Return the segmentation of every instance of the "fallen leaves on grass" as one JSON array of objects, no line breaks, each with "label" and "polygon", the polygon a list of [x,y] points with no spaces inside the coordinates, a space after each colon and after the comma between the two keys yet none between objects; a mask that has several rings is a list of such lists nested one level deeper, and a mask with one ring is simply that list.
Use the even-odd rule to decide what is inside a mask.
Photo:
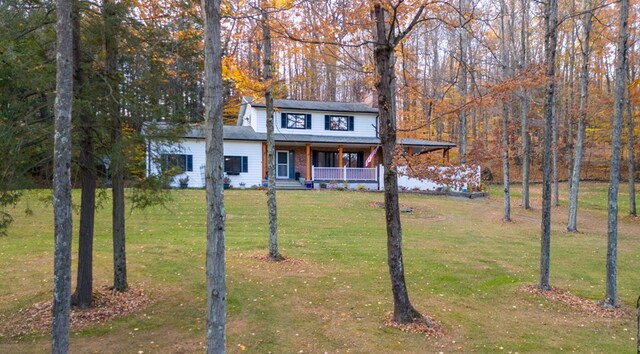
[{"label": "fallen leaves on grass", "polygon": [[[114,319],[118,317],[125,316],[144,309],[149,304],[149,299],[143,289],[137,288],[132,288],[125,292],[118,292],[104,286],[93,293],[93,307],[86,309],[76,308],[72,308],[70,318],[70,326],[71,330],[77,330],[88,326],[106,322]],[[51,330],[52,316],[52,302],[49,300],[31,305],[21,310],[6,324],[2,330],[7,336],[17,336],[39,332],[47,332]]]},{"label": "fallen leaves on grass", "polygon": [[279,264],[283,264],[297,266],[302,265],[305,263],[303,260],[294,258],[287,257],[283,257],[283,259],[279,261],[274,261],[270,259],[268,255],[254,255],[253,258],[261,261],[274,263]]},{"label": "fallen leaves on grass", "polygon": [[397,328],[404,332],[424,334],[430,337],[442,337],[444,334],[441,325],[430,317],[424,315],[413,322],[408,324],[400,324],[396,322],[393,318],[393,312],[388,312],[384,319],[384,324],[389,327]]},{"label": "fallen leaves on grass", "polygon": [[533,285],[527,285],[520,287],[520,291],[536,295],[541,296],[550,301],[564,304],[570,307],[591,315],[604,318],[617,319],[623,318],[629,315],[629,310],[621,306],[613,308],[603,307],[599,302],[587,299],[574,295],[567,291],[553,287],[550,290],[544,291]]}]

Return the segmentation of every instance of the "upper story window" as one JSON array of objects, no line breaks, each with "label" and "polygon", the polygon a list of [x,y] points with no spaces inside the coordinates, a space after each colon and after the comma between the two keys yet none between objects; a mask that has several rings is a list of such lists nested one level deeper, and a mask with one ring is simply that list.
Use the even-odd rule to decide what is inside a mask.
[{"label": "upper story window", "polygon": [[354,131],[354,116],[329,115],[325,115],[325,130],[344,131]]},{"label": "upper story window", "polygon": [[288,129],[311,129],[312,124],[311,121],[311,114],[293,113],[281,113],[281,127]]}]

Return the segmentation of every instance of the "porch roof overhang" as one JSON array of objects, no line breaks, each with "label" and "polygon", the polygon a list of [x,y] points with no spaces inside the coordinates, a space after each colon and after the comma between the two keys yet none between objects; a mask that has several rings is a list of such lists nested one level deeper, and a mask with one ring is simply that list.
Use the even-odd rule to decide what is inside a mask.
[{"label": "porch roof overhang", "polygon": [[[331,136],[304,134],[287,134],[277,133],[273,135],[276,143],[283,144],[298,145],[311,144],[319,146],[344,145],[347,146],[370,146],[380,144],[380,139],[376,137]],[[266,133],[255,132],[251,126],[236,126],[226,125],[224,128],[224,140],[247,141],[266,141]],[[414,153],[423,153],[431,151],[451,149],[456,146],[455,143],[406,138],[408,139],[398,139],[398,144],[407,147],[412,147]],[[202,125],[195,125],[185,134],[185,138],[203,139],[205,137]]]}]

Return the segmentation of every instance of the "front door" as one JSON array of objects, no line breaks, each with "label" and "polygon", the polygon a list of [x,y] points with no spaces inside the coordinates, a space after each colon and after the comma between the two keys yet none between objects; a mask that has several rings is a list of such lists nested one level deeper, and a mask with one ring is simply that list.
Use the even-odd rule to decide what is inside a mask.
[{"label": "front door", "polygon": [[278,150],[276,153],[276,178],[286,179],[289,178],[289,151],[282,151]]}]

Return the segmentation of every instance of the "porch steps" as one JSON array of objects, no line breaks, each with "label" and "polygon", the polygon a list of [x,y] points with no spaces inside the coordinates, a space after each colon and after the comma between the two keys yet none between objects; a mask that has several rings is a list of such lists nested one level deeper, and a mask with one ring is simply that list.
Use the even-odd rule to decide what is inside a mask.
[{"label": "porch steps", "polygon": [[300,182],[293,179],[280,179],[276,180],[276,189],[279,190],[302,190],[306,189],[305,185],[301,184]]}]

